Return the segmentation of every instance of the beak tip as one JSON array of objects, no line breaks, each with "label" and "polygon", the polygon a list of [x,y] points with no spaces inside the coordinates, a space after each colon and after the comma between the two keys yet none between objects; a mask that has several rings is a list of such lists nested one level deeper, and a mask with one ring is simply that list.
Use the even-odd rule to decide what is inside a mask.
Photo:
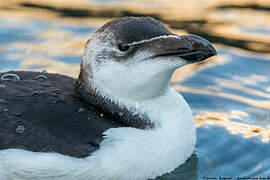
[{"label": "beak tip", "polygon": [[210,44],[209,46],[211,46],[209,48],[212,55],[213,56],[217,55],[218,54],[216,50],[213,45]]},{"label": "beak tip", "polygon": [[[216,50],[212,44],[207,40],[199,36],[193,35],[183,35],[182,37],[192,45],[192,46],[191,50],[196,51],[196,50],[201,52],[201,55],[194,57],[189,56],[192,58],[190,60],[193,62],[199,62],[216,55],[218,54]],[[186,59],[189,60],[189,57]]]}]

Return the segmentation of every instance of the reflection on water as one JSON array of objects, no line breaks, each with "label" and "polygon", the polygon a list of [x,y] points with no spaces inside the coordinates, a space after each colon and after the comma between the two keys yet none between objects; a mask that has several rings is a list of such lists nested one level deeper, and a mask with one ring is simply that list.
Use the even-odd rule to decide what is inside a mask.
[{"label": "reflection on water", "polygon": [[265,176],[270,175],[270,125],[269,121],[270,99],[270,55],[270,2],[260,0],[235,2],[227,0],[225,4],[222,0],[213,1],[187,0],[180,1],[172,0],[167,1],[155,0],[140,1],[110,0],[103,1],[79,0],[75,2],[70,0],[46,1],[22,0],[12,0],[8,1],[0,0],[0,71],[7,71],[13,69],[40,71],[46,70],[51,73],[58,73],[77,77],[84,45],[96,29],[111,18],[128,15],[138,16],[149,15],[161,20],[177,34],[193,33],[204,37],[215,43],[220,55],[208,61],[183,67],[174,74],[171,86],[183,94],[190,105],[195,115],[197,130],[197,149],[194,155],[183,165],[172,172],[156,179],[180,179],[191,180],[200,179],[204,176]]},{"label": "reflection on water", "polygon": [[[1,31],[3,36],[4,41],[0,44],[2,51],[0,55],[5,61],[2,61],[2,65],[0,67],[0,71],[4,71],[10,69],[19,68],[25,70],[36,70],[41,71],[45,69],[49,72],[64,74],[75,77],[79,71],[79,65],[83,51],[83,47],[87,39],[90,39],[90,33],[94,31],[95,27],[72,24],[59,23],[55,24],[51,22],[43,20],[15,19],[11,19],[7,20],[0,17],[3,27]],[[13,67],[9,67],[12,63]]]},{"label": "reflection on water", "polygon": [[[241,134],[244,138],[248,138],[258,136],[262,136],[260,137],[263,142],[268,142],[270,139],[270,128],[269,124],[264,127],[263,127],[256,125],[252,125],[252,123],[248,122],[246,122],[249,117],[247,116],[249,116],[246,112],[242,112],[237,110],[231,110],[231,111],[227,113],[223,112],[200,112],[200,114],[195,117],[197,126],[209,126],[207,125],[216,126],[220,126],[225,128],[232,134]],[[268,121],[268,115],[264,116],[264,121]],[[234,121],[229,119],[235,119]]]},{"label": "reflection on water", "polygon": [[261,34],[269,36],[270,34],[270,26],[269,28],[263,27],[248,27],[242,26],[244,27],[239,27],[240,31],[244,32],[251,33]]}]

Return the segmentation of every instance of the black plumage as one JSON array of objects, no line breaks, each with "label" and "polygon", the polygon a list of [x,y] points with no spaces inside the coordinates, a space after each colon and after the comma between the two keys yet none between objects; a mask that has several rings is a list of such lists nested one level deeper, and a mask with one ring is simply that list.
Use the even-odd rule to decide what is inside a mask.
[{"label": "black plumage", "polygon": [[[90,105],[81,99],[78,93],[74,90],[75,86],[75,79],[66,76],[55,74],[45,74],[37,72],[24,72],[7,72],[16,74],[22,79],[17,81],[0,81],[0,150],[10,148],[17,148],[39,152],[55,152],[76,157],[84,157],[99,148],[99,145],[103,138],[103,132],[109,128],[125,126],[114,117],[97,107]],[[48,79],[35,79],[40,75],[45,75]],[[0,76],[4,74],[3,72]]]},{"label": "black plumage", "polygon": [[123,18],[119,18],[109,22],[102,26],[97,32],[97,33],[101,33],[104,31],[108,31],[114,33],[116,41],[123,44],[127,44],[153,38],[156,37],[168,35],[173,35],[173,33],[169,31],[166,27],[157,20],[154,19],[150,17],[125,17]]}]

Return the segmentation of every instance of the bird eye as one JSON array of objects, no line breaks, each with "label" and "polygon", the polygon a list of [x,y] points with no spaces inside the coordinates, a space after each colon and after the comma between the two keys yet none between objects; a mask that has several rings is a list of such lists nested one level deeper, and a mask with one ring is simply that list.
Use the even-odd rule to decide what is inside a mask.
[{"label": "bird eye", "polygon": [[130,47],[129,45],[125,45],[121,43],[118,44],[118,49],[121,51],[128,51]]}]

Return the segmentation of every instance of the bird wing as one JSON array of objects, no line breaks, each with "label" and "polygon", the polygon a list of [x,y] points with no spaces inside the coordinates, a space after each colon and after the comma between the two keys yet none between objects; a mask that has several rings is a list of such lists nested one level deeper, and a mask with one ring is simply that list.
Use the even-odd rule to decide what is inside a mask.
[{"label": "bird wing", "polygon": [[[21,78],[17,81],[0,81],[0,150],[11,148],[18,148],[36,152],[55,152],[76,157],[85,157],[99,148],[99,144],[103,139],[103,132],[110,128],[123,126],[112,117],[98,108],[90,105],[79,98],[74,90],[75,86],[75,79],[62,75],[34,72],[16,71],[18,72],[6,72],[16,74]],[[2,73],[1,76],[7,73]]]}]

